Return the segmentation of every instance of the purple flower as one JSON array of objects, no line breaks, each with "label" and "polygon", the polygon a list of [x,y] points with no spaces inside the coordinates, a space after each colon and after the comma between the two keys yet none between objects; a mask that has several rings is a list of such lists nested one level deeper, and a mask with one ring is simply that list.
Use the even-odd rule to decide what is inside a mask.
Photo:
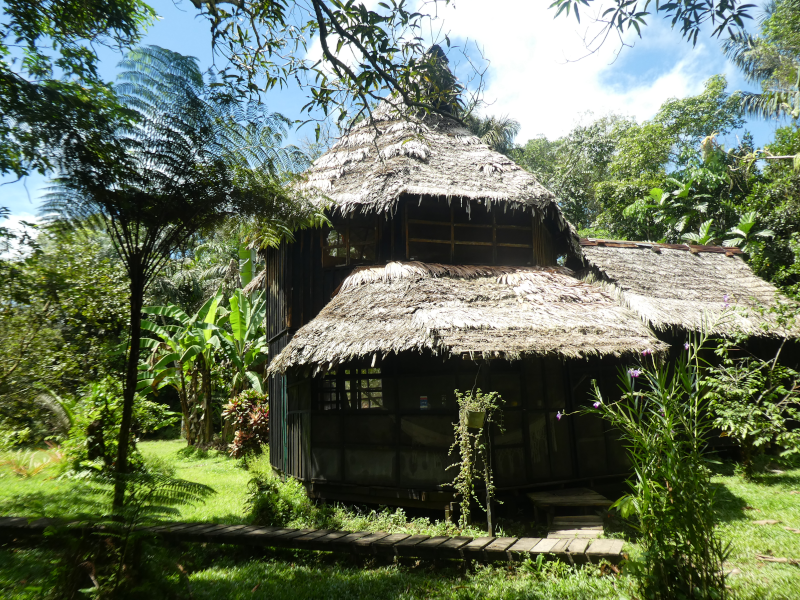
[{"label": "purple flower", "polygon": [[637,369],[629,369],[628,373],[629,373],[630,376],[634,378],[638,378],[641,374],[641,370]]},{"label": "purple flower", "polygon": [[559,410],[556,415],[557,420],[559,420],[560,421],[563,415],[562,414]]},{"label": "purple flower", "polygon": [[723,307],[725,309],[729,308],[729,302],[730,296],[727,294],[726,293],[723,297],[724,304]]},{"label": "purple flower", "polygon": [[650,349],[645,349],[642,353],[642,355],[646,357],[647,356],[652,355],[652,350]]},{"label": "purple flower", "polygon": [[597,401],[593,403],[593,407],[597,409],[601,404],[601,402],[599,401]]},{"label": "purple flower", "polygon": [[685,342],[684,347],[687,352],[690,348],[690,346],[689,342]]}]

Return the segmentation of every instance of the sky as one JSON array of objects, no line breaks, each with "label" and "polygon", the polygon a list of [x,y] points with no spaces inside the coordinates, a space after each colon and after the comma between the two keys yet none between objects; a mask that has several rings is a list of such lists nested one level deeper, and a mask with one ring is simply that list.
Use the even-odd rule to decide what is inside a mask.
[{"label": "sky", "polygon": [[[704,81],[717,73],[727,75],[729,91],[752,89],[722,53],[719,42],[705,34],[694,48],[662,19],[651,17],[641,40],[629,35],[625,41],[634,44],[618,53],[619,44],[611,40],[588,57],[583,39],[588,15],[584,12],[582,26],[572,16],[555,19],[548,0],[455,0],[439,10],[443,27],[456,47],[468,48],[471,55],[481,54],[487,62],[484,97],[486,114],[509,115],[521,122],[518,144],[540,134],[552,139],[566,134],[579,122],[611,112],[635,117],[639,121],[651,118],[666,99],[696,95],[702,91]],[[209,26],[188,0],[149,0],[160,16],[148,32],[142,43],[159,45],[198,58],[202,69],[213,65]],[[3,225],[12,226],[21,219],[32,220],[36,215],[38,200],[47,184],[44,177],[32,176],[25,181],[7,184],[14,179],[6,177],[0,189],[0,205],[10,208],[11,218]],[[269,108],[294,119],[300,117],[300,108],[306,103],[305,92],[297,87],[274,91],[265,97]],[[758,145],[768,142],[776,125],[752,120],[748,125]],[[103,77],[113,81],[120,56],[104,50],[101,66]],[[313,126],[307,126],[292,136],[295,141],[313,136]],[[318,52],[318,45],[310,47],[310,53]],[[367,0],[368,6],[377,4],[377,0]],[[451,54],[458,60],[456,49]]]}]

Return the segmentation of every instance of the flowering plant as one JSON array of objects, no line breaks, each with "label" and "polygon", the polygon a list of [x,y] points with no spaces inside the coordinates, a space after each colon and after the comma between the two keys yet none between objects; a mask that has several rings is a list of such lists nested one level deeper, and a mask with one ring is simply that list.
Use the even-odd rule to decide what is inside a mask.
[{"label": "flowering plant", "polygon": [[594,403],[582,411],[599,415],[620,433],[635,474],[628,482],[630,493],[614,503],[624,518],[635,517],[634,527],[640,532],[643,555],[641,562],[631,561],[631,565],[640,577],[641,597],[651,599],[694,598],[721,599],[726,596],[723,566],[727,551],[714,532],[713,491],[705,448],[714,423],[709,408],[711,392],[707,363],[699,356],[707,341],[707,334],[701,333],[670,366],[648,352],[648,363],[635,368],[620,370],[621,398],[612,401],[603,398],[596,382],[592,382]]}]

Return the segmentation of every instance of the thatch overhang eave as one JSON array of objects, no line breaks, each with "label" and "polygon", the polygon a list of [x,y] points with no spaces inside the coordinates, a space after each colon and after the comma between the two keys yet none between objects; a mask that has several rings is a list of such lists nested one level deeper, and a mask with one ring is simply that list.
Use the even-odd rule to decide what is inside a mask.
[{"label": "thatch overhang eave", "polygon": [[605,293],[574,278],[567,268],[472,266],[445,265],[414,262],[357,268],[343,283],[338,292],[318,316],[298,331],[288,345],[270,364],[269,374],[278,374],[296,366],[322,371],[356,359],[368,359],[406,352],[430,351],[443,356],[465,355],[512,360],[529,355],[569,358],[588,358],[592,356],[633,356],[647,349],[657,353],[668,349],[639,320],[635,314],[619,306]]}]

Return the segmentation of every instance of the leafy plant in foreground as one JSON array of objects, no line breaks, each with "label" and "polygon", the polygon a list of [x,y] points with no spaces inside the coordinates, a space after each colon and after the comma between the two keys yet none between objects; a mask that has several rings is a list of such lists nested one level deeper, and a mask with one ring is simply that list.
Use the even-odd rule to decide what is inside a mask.
[{"label": "leafy plant in foreground", "polygon": [[692,598],[721,599],[727,596],[723,567],[728,551],[715,534],[714,496],[706,454],[708,437],[714,423],[710,410],[712,391],[706,364],[699,356],[706,346],[707,334],[703,333],[686,343],[684,352],[671,364],[664,364],[647,352],[650,362],[620,373],[621,399],[611,402],[603,397],[594,381],[594,405],[586,410],[600,415],[620,433],[633,466],[634,476],[628,483],[632,492],[615,503],[624,517],[637,516],[643,560],[631,563],[639,579],[642,597],[657,600]]},{"label": "leafy plant in foreground", "polygon": [[112,501],[118,477],[124,477],[127,492],[124,505],[98,520],[90,521],[92,528],[75,540],[74,532],[66,532],[56,528],[46,533],[62,537],[67,550],[61,559],[59,593],[66,597],[80,597],[75,592],[101,598],[139,597],[140,593],[152,592],[152,587],[161,587],[155,582],[165,574],[149,572],[144,550],[150,540],[150,534],[141,528],[180,513],[176,507],[203,501],[216,492],[209,486],[176,478],[164,473],[142,470],[121,475],[115,472],[85,472],[84,477],[102,489],[101,493]]}]

